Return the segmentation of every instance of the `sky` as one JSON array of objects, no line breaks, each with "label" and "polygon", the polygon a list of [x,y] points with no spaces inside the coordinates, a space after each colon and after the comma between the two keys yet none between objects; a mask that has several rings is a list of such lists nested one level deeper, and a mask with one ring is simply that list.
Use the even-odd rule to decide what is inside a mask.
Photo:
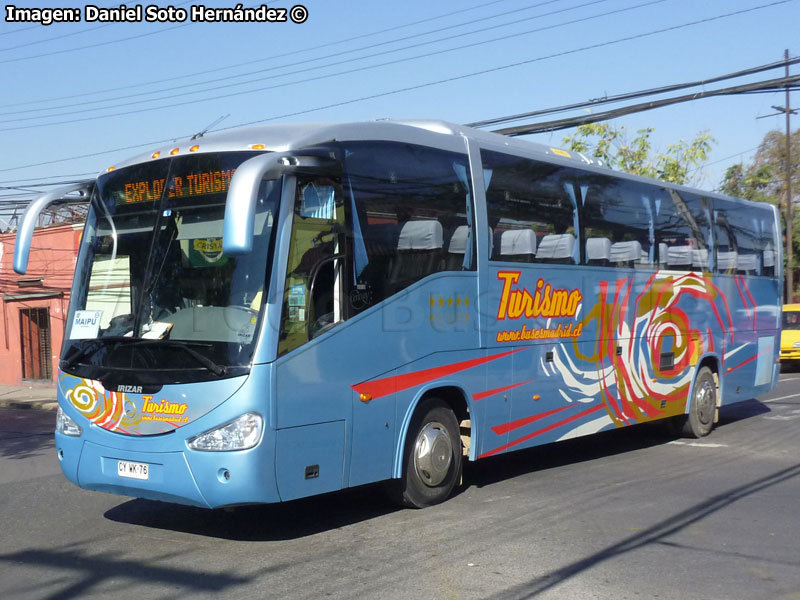
[{"label": "sky", "polygon": [[[79,8],[81,21],[45,25],[0,20],[0,208],[32,199],[40,184],[92,177],[118,161],[198,133],[254,123],[356,121],[419,118],[466,123],[671,84],[700,80],[781,60],[787,47],[792,57],[800,55],[800,0],[470,0],[454,1],[298,0],[305,9],[305,22],[225,22],[86,22],[85,3],[18,2],[17,8]],[[697,174],[697,188],[716,190],[728,165],[750,160],[767,130],[784,128],[784,119],[771,106],[785,104],[782,92],[704,99],[612,120],[632,131],[651,126],[656,150],[706,130],[717,140],[705,168]],[[192,6],[235,8],[236,1],[127,2],[126,7],[171,6],[189,12]],[[782,69],[705,87],[709,89],[782,76]],[[563,148],[565,131],[525,137],[533,141]],[[296,3],[281,0],[267,5],[303,17]],[[94,7],[119,7],[120,3],[99,1]],[[244,2],[243,7],[260,7],[261,2]],[[793,106],[800,107],[800,94],[794,94]]]}]

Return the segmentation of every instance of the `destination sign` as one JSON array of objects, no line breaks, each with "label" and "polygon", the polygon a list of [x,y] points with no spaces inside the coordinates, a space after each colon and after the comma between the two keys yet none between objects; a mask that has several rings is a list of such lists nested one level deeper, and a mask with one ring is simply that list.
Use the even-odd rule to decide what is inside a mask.
[{"label": "destination sign", "polygon": [[166,179],[162,178],[128,182],[124,184],[124,199],[120,198],[124,204],[143,202],[152,202],[160,199],[164,193],[165,185],[167,186],[167,197],[172,198],[182,198],[227,192],[235,169],[229,169],[177,175],[171,178],[168,185]]}]

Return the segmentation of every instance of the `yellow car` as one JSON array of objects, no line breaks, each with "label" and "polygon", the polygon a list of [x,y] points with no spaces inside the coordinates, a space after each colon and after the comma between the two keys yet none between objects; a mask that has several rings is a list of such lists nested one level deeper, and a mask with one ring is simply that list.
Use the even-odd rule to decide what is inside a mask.
[{"label": "yellow car", "polygon": [[800,364],[800,304],[785,304],[783,307],[783,318],[781,339],[780,358],[781,363],[785,364],[790,363]]}]

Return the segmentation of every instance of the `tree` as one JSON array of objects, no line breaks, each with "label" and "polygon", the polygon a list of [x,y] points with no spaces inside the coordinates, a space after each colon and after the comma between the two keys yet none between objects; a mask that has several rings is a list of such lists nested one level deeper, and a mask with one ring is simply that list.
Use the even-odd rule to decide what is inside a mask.
[{"label": "tree", "polygon": [[741,162],[729,167],[726,172],[721,185],[721,190],[724,194],[756,201],[766,202],[777,204],[777,199],[770,192],[769,187],[773,178],[773,168],[769,165],[762,165],[758,167],[751,165],[745,168]]},{"label": "tree", "polygon": [[[773,129],[765,135],[754,157],[753,162],[747,165],[741,163],[728,167],[721,186],[723,193],[748,199],[767,202],[780,207],[784,233],[785,231],[786,183],[786,134]],[[793,270],[797,274],[798,263],[797,259],[800,248],[800,222],[796,205],[797,199],[800,194],[800,128],[791,133],[790,140],[791,164],[790,168],[793,200],[792,238]],[[795,286],[793,282],[788,296],[793,297]]]},{"label": "tree", "polygon": [[[773,129],[767,133],[759,146],[752,163],[748,165],[740,163],[729,167],[723,180],[721,188],[724,193],[753,200],[766,201],[776,205],[785,205],[786,191],[786,135]],[[797,197],[800,184],[800,128],[791,134],[792,180],[793,197]]]},{"label": "tree", "polygon": [[654,128],[639,129],[632,140],[625,126],[616,127],[607,123],[596,123],[579,126],[576,132],[562,139],[574,151],[588,153],[603,161],[611,167],[626,172],[658,179],[679,184],[696,184],[702,177],[700,172],[716,140],[706,131],[698,132],[694,139],[689,141],[682,139],[677,143],[669,144],[665,152],[653,151],[651,139]]}]

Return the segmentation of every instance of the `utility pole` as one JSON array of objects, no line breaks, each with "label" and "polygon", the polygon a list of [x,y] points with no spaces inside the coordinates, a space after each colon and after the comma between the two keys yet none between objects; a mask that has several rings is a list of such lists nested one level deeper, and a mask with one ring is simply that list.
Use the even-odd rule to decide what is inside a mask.
[{"label": "utility pole", "polygon": [[[793,215],[791,181],[792,175],[790,116],[792,112],[790,105],[790,94],[788,84],[785,90],[785,110],[786,132],[786,186],[787,198],[786,202],[787,256],[787,276],[788,298],[789,302],[793,302],[794,285],[792,261],[793,259],[792,237],[793,223]],[[789,50],[786,48],[784,56],[786,62],[785,69],[785,74],[788,79],[789,75]]]},{"label": "utility pole", "polygon": [[[792,175],[791,140],[790,115],[798,113],[790,107],[790,94],[788,80],[785,89],[785,107],[772,106],[777,112],[785,114],[785,126],[786,130],[785,147],[786,152],[785,167],[786,203],[785,209],[786,231],[786,248],[785,252],[786,260],[786,291],[785,296],[787,304],[794,300],[793,253],[792,237],[793,223],[793,210],[791,181]],[[784,55],[785,73],[787,80],[789,76],[789,52],[787,48]]]}]

